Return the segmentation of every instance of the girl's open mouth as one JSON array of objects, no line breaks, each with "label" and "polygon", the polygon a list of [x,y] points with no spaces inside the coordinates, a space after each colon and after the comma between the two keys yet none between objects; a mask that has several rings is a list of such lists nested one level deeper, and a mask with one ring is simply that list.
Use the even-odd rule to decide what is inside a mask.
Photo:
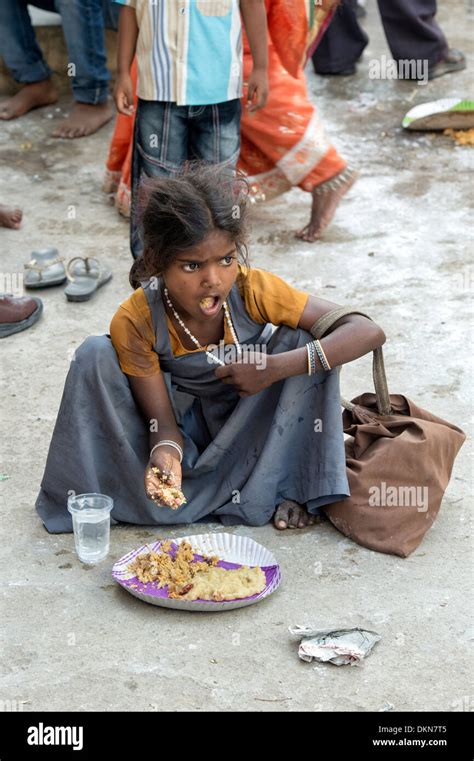
[{"label": "girl's open mouth", "polygon": [[217,296],[209,296],[200,300],[199,305],[202,312],[206,315],[211,316],[217,314],[222,305],[221,297]]}]

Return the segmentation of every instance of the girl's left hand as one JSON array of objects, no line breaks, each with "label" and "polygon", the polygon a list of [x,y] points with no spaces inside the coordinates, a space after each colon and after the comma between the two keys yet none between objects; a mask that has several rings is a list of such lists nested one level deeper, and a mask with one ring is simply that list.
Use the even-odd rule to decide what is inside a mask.
[{"label": "girl's left hand", "polygon": [[229,384],[235,386],[240,396],[245,397],[258,393],[271,385],[279,379],[277,372],[278,357],[260,352],[246,352],[243,357],[243,360],[227,364],[216,369],[215,374],[223,383]]}]

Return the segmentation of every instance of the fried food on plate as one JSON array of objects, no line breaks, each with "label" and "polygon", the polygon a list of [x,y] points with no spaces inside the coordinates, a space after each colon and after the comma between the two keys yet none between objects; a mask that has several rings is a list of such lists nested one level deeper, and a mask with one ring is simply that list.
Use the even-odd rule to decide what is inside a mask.
[{"label": "fried food on plate", "polygon": [[215,556],[201,556],[204,560],[195,560],[195,553],[190,543],[184,540],[174,549],[171,541],[162,542],[159,552],[151,551],[138,556],[128,567],[142,583],[155,582],[159,588],[168,587],[168,597],[175,599],[194,600],[198,599],[220,601],[244,598],[262,592],[266,585],[265,574],[260,567],[251,568],[242,566],[237,569],[227,569],[216,566],[220,559]]}]

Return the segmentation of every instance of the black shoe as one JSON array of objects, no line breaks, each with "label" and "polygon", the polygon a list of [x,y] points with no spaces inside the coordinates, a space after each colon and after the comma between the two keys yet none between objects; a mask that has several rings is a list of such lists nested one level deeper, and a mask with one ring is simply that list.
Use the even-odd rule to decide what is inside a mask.
[{"label": "black shoe", "polygon": [[466,60],[464,54],[460,51],[456,49],[449,49],[444,57],[437,63],[430,68],[428,74],[428,79],[431,80],[446,74],[458,71],[466,68]]}]

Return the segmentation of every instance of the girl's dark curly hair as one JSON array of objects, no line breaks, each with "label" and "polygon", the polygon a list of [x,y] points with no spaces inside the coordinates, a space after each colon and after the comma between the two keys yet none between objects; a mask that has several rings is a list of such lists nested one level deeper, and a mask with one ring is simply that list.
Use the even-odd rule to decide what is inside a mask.
[{"label": "girl's dark curly hair", "polygon": [[141,282],[163,273],[178,254],[202,242],[208,234],[216,230],[226,232],[235,244],[240,261],[247,265],[248,259],[246,243],[246,203],[248,195],[248,186],[244,177],[236,174],[232,169],[218,167],[200,162],[189,163],[178,176],[149,178],[144,181],[140,194],[139,206],[143,209],[139,217],[142,225],[144,246],[142,255],[134,262],[129,275],[130,283],[135,290]]}]

